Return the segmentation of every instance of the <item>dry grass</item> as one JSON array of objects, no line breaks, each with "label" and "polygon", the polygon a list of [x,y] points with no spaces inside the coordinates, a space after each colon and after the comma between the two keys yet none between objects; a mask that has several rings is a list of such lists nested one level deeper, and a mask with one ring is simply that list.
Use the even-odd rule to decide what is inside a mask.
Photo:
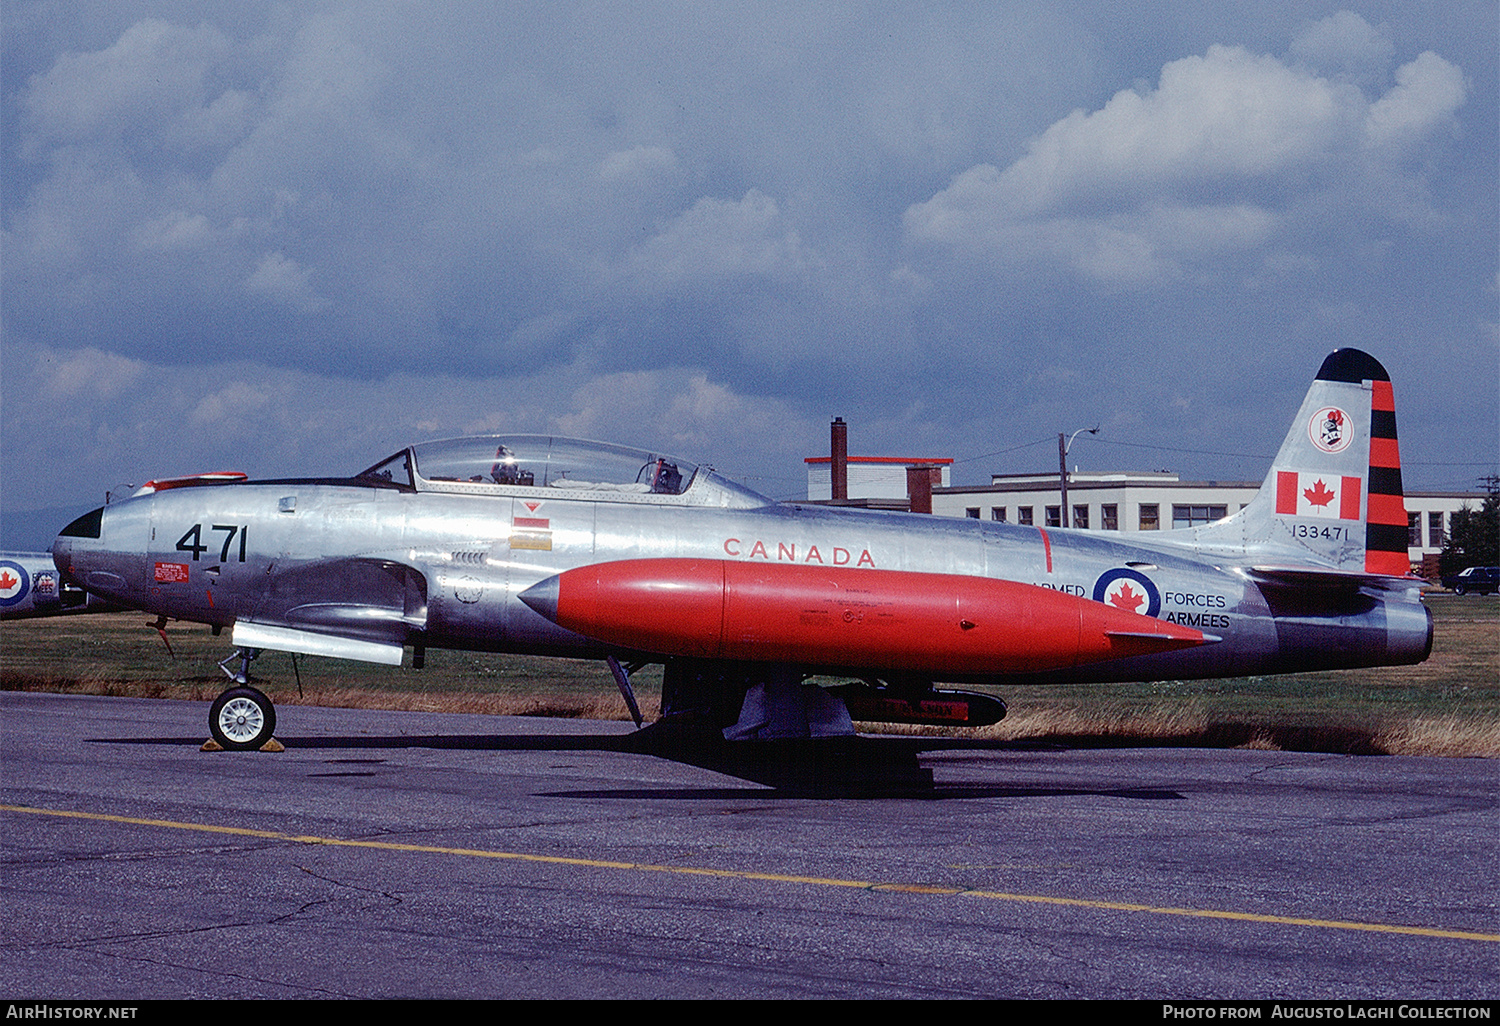
[{"label": "dry grass", "polygon": [[1419,718],[1381,733],[1376,740],[1383,750],[1394,755],[1422,755],[1456,757],[1500,757],[1497,739],[1500,735],[1500,717],[1492,716],[1462,721],[1459,717]]},{"label": "dry grass", "polygon": [[1215,720],[1203,710],[1159,710],[1110,717],[1049,709],[1008,718],[999,724],[970,731],[946,727],[860,723],[861,732],[911,736],[968,737],[1010,741],[1042,741],[1077,747],[1200,747],[1271,751],[1299,751],[1359,755],[1389,755],[1500,758],[1500,718],[1491,716],[1472,722],[1453,717],[1416,719],[1384,728],[1337,724],[1290,725]]}]

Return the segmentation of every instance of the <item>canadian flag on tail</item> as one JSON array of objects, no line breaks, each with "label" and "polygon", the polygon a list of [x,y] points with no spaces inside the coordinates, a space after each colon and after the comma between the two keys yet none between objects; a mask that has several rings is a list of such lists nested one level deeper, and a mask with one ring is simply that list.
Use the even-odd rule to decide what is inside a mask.
[{"label": "canadian flag on tail", "polygon": [[1362,478],[1355,476],[1338,476],[1315,472],[1280,471],[1276,475],[1276,513],[1284,515],[1308,516],[1347,520],[1361,520],[1361,494]]}]

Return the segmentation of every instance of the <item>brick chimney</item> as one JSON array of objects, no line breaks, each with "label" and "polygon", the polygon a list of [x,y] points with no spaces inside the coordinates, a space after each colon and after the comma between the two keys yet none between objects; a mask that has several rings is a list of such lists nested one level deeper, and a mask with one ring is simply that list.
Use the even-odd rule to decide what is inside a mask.
[{"label": "brick chimney", "polygon": [[848,500],[848,474],[847,425],[841,417],[835,417],[831,424],[831,500],[837,501]]},{"label": "brick chimney", "polygon": [[909,504],[909,512],[932,514],[932,487],[934,474],[932,466],[910,466],[906,469]]}]

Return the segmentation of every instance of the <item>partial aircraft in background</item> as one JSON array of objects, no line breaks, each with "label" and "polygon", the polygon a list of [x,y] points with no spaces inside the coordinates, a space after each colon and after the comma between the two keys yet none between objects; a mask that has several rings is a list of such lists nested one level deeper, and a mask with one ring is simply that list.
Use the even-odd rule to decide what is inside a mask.
[{"label": "partial aircraft in background", "polygon": [[121,606],[90,594],[59,572],[50,553],[14,552],[0,552],[0,620],[119,610]]},{"label": "partial aircraft in background", "polygon": [[[711,471],[662,454],[548,436],[490,436],[418,443],[348,478],[242,481],[214,475],[157,481],[66,526],[52,548],[56,564],[76,586],[157,616],[230,628],[237,652],[222,664],[236,682],[211,707],[210,731],[225,748],[259,748],[275,731],[275,708],[248,680],[249,661],[263,648],[400,665],[407,646],[417,667],[430,647],[606,659],[639,724],[629,675],[645,663],[664,663],[662,718],[710,723],[731,740],[852,734],[852,720],[985,725],[1005,715],[998,698],[934,686],[1195,679],[1420,662],[1431,652],[1432,622],[1410,568],[1391,382],[1374,357],[1346,348],[1325,359],[1257,497],[1241,512],[1208,526],[1130,536],[775,502]],[[849,679],[835,688],[807,684],[813,676]]]}]

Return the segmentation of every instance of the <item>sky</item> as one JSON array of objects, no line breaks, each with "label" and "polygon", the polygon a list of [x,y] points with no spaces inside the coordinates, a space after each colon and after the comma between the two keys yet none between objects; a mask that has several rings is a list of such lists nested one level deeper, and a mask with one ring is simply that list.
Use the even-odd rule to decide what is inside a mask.
[{"label": "sky", "polygon": [[1500,460],[1500,72],[1500,16],[1492,0],[974,3],[593,3],[4,0],[0,108],[0,513],[98,505],[107,490],[202,470],[242,470],[254,477],[352,474],[415,440],[487,432],[559,433],[678,453],[781,499],[806,496],[804,457],[827,454],[830,419],[847,420],[851,454],[952,457],[954,484],[1056,467],[1057,435],[1082,428],[1069,459],[1083,470],[1177,470],[1187,479],[1261,479],[1322,357],[1346,345],[1375,354],[1393,377],[1408,489],[1471,490]]}]

